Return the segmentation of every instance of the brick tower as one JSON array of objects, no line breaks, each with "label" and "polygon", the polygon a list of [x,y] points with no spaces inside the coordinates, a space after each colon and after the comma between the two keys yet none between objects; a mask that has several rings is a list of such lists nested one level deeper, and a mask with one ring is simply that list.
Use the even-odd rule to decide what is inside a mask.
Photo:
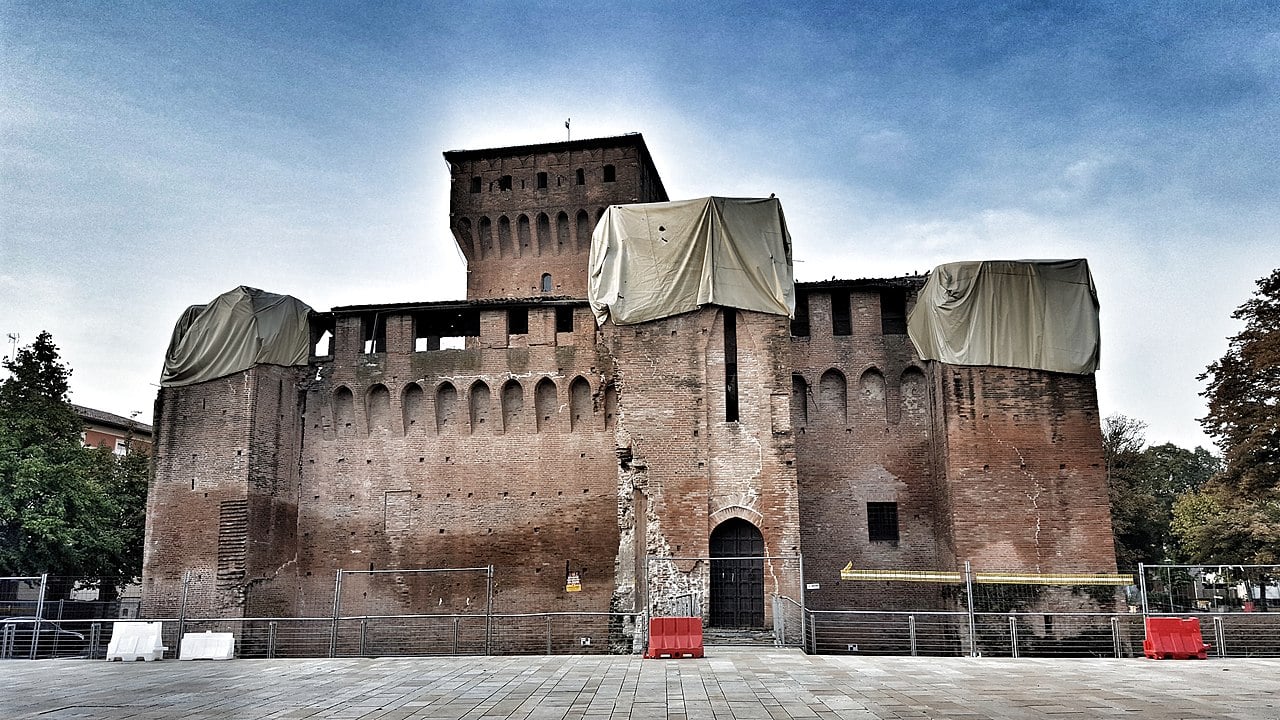
[{"label": "brick tower", "polygon": [[467,300],[548,296],[586,298],[587,268],[592,230],[610,204],[660,202],[669,199],[641,134],[501,148],[444,152],[451,173],[450,228],[468,264]]}]

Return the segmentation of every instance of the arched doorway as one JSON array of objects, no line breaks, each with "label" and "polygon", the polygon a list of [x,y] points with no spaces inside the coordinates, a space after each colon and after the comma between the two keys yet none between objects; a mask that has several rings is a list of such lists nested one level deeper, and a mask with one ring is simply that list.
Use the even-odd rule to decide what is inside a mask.
[{"label": "arched doorway", "polygon": [[710,537],[711,574],[710,603],[710,626],[729,628],[764,628],[764,593],[763,564],[764,546],[762,534],[752,523],[739,518],[730,518],[715,528]]}]

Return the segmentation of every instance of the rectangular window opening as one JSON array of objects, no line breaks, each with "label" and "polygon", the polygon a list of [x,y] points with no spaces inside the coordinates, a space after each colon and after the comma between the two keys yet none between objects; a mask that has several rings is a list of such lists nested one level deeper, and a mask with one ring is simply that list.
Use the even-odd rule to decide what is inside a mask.
[{"label": "rectangular window opening", "polygon": [[380,313],[369,314],[362,317],[363,341],[363,350],[364,354],[386,353],[386,316]]},{"label": "rectangular window opening", "polygon": [[880,298],[882,330],[883,335],[901,335],[907,333],[906,290],[900,289],[887,289],[881,291]]},{"label": "rectangular window opening", "polygon": [[570,333],[574,331],[574,308],[570,306],[556,306],[555,311],[556,333]]},{"label": "rectangular window opening", "polygon": [[510,191],[512,188],[512,176],[508,175],[504,175],[499,178],[499,191]]},{"label": "rectangular window opening", "polygon": [[418,312],[414,317],[415,351],[419,352],[465,348],[467,337],[479,337],[479,312],[473,309],[443,309]]},{"label": "rectangular window opening", "polygon": [[725,379],[725,412],[726,422],[738,422],[739,416],[736,323],[736,311],[731,308],[724,308]]},{"label": "rectangular window opening", "polygon": [[848,336],[852,334],[850,298],[849,292],[832,292],[831,297],[832,319],[832,331],[834,336]]},{"label": "rectangular window opening", "polygon": [[897,502],[867,502],[868,537],[871,542],[884,542],[891,543],[896,545],[899,541],[898,506]]},{"label": "rectangular window opening", "polygon": [[810,337],[809,298],[807,293],[796,293],[795,317],[791,322],[791,335],[795,337]]},{"label": "rectangular window opening", "polygon": [[471,178],[470,185],[470,193],[475,194],[480,193],[482,188],[482,180],[480,176],[475,176]]},{"label": "rectangular window opening", "polygon": [[508,311],[508,335],[523,335],[528,334],[528,308],[510,308]]},{"label": "rectangular window opening", "polygon": [[545,172],[539,172],[536,177],[537,181],[537,189],[547,189],[548,185],[548,174]]}]

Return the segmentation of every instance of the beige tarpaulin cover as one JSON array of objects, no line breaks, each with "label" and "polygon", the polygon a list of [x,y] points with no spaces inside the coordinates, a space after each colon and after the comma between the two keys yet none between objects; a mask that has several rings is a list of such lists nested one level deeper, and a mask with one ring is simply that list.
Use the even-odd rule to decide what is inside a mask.
[{"label": "beige tarpaulin cover", "polygon": [[1099,304],[1086,259],[1073,260],[956,262],[938,266],[930,274],[908,319],[908,333],[921,358],[956,364],[1018,367],[1077,374],[1092,374],[1099,365]]},{"label": "beige tarpaulin cover", "polygon": [[311,308],[295,298],[242,286],[220,296],[207,305],[189,307],[183,314],[175,326],[166,356],[161,379],[161,386],[179,386],[193,384],[239,372],[258,364],[305,365],[311,352],[308,318]]},{"label": "beige tarpaulin cover", "polygon": [[639,323],[695,310],[702,305],[713,304],[788,316],[794,315],[794,287],[790,239],[778,199],[738,199],[711,197],[684,201],[611,206],[595,228],[590,251],[588,297],[600,325],[609,319],[620,325]]}]

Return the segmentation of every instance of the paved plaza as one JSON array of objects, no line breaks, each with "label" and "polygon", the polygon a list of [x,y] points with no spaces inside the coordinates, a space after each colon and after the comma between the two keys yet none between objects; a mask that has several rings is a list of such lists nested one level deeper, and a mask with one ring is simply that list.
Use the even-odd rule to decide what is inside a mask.
[{"label": "paved plaza", "polygon": [[474,657],[252,660],[130,663],[76,660],[0,661],[0,718],[63,718],[374,719],[431,718],[462,720],[486,718],[547,719],[663,718],[765,720],[776,718],[963,718],[967,720],[1018,718],[1233,718],[1267,720],[1280,719],[1280,659],[1216,659],[1197,661],[1000,659],[809,656],[795,650],[709,647],[710,657],[698,660],[644,660],[632,656]]}]

